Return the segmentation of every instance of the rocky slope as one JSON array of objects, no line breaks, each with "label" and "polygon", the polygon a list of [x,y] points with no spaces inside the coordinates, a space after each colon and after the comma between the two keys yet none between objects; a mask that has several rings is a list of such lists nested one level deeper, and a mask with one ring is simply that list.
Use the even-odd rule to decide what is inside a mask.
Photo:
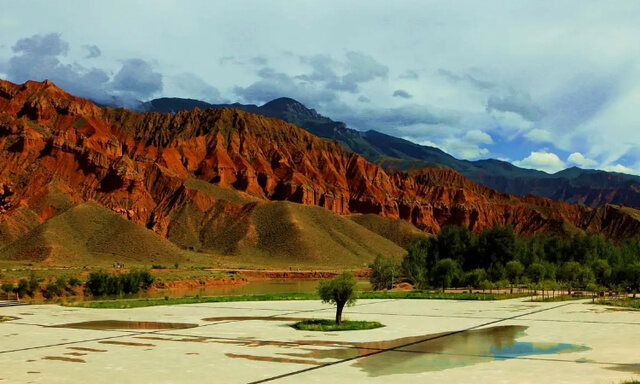
[{"label": "rocky slope", "polygon": [[174,113],[178,111],[212,107],[232,107],[259,114],[279,118],[297,125],[320,137],[329,138],[339,142],[346,148],[362,155],[368,160],[379,165],[388,170],[419,169],[429,166],[440,165],[454,169],[472,180],[503,192],[523,196],[530,194],[546,197],[558,201],[583,204],[594,208],[609,204],[617,204],[633,207],[640,207],[640,177],[619,173],[575,168],[570,168],[554,174],[549,174],[536,170],[521,168],[506,162],[492,159],[475,161],[459,160],[437,148],[415,144],[409,141],[372,130],[364,132],[348,128],[344,123],[331,120],[291,98],[279,98],[261,106],[240,104],[222,105],[213,105],[197,100],[174,98],[163,98],[150,101],[144,105],[145,110]]},{"label": "rocky slope", "polygon": [[[101,108],[84,99],[73,97],[49,82],[27,82],[21,86],[0,80],[0,240],[7,245],[48,219],[82,202],[93,201],[181,246],[233,253],[234,248],[220,249],[216,236],[223,232],[235,241],[259,243],[269,236],[277,236],[278,227],[259,232],[254,219],[261,201],[278,200],[321,207],[340,215],[361,213],[408,221],[424,231],[434,233],[444,224],[467,225],[475,231],[498,224],[512,224],[519,233],[587,229],[620,238],[638,233],[640,226],[633,214],[613,206],[599,210],[533,197],[519,198],[498,192],[470,181],[454,171],[430,168],[418,171],[389,173],[333,141],[319,138],[285,121],[229,108],[186,111],[175,113],[136,113],[123,109]],[[267,221],[290,215],[285,208],[263,217]],[[239,192],[221,198],[229,190]],[[295,221],[287,221],[288,225],[298,226]],[[315,215],[311,215],[308,222],[313,224]]]}]

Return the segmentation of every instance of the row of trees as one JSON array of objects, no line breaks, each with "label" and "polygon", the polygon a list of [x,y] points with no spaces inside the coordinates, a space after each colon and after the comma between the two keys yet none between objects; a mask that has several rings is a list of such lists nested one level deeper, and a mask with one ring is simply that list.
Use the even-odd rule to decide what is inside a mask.
[{"label": "row of trees", "polygon": [[151,273],[147,271],[132,271],[127,273],[113,274],[102,272],[91,273],[89,276],[85,286],[85,291],[95,296],[119,295],[126,294],[133,294],[137,293],[141,290],[147,290],[153,284],[154,279]]},{"label": "row of trees", "polygon": [[568,237],[541,235],[519,238],[511,226],[498,226],[486,229],[477,236],[466,227],[444,226],[437,236],[421,239],[411,245],[399,269],[389,260],[378,256],[371,266],[373,287],[379,289],[388,288],[388,274],[397,276],[401,273],[418,288],[462,286],[480,289],[509,286],[513,287],[522,284],[554,287],[558,286],[568,290],[599,286],[621,291],[636,292],[640,290],[640,238],[631,239],[621,244],[616,244],[597,235],[586,233]]},{"label": "row of trees", "polygon": [[41,286],[42,279],[37,279],[33,273],[28,281],[26,278],[20,279],[17,284],[6,282],[1,285],[0,288],[8,297],[12,294],[19,298],[28,296],[31,297],[35,297],[39,291],[45,299],[50,299],[56,297],[62,296],[68,293],[72,294],[74,288],[81,285],[81,281],[74,277],[68,279],[63,277],[58,278],[54,281],[49,281],[46,285]]}]

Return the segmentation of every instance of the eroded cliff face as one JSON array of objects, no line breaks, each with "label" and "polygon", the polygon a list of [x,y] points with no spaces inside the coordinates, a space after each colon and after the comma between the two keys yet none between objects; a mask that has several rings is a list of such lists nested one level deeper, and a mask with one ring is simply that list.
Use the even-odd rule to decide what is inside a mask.
[{"label": "eroded cliff face", "polygon": [[[49,82],[27,82],[21,86],[0,80],[0,242],[7,243],[73,204],[92,200],[168,238],[178,223],[183,231],[194,230],[194,237],[208,225],[226,225],[263,200],[286,200],[302,204],[320,206],[339,214],[370,213],[406,220],[428,232],[435,233],[445,224],[466,225],[476,231],[497,224],[511,224],[520,234],[552,231],[564,225],[595,231],[619,238],[637,234],[640,227],[632,214],[610,206],[602,212],[579,206],[533,197],[519,198],[500,193],[470,181],[454,171],[429,168],[420,171],[389,173],[332,141],[319,138],[285,121],[226,108],[180,112],[176,114],[134,113],[123,109],[101,108],[84,99],[73,97]],[[247,201],[223,201],[192,186],[188,181],[195,179],[240,192]],[[185,209],[198,211],[185,226]]]}]

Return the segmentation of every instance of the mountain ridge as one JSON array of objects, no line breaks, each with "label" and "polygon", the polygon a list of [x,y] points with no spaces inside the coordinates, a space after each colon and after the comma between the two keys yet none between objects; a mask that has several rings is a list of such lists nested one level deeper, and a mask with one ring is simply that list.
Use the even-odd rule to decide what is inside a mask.
[{"label": "mountain ridge", "polygon": [[273,100],[261,106],[238,104],[211,104],[191,99],[163,98],[153,100],[145,104],[143,108],[148,111],[174,112],[178,110],[189,110],[195,107],[202,108],[212,108],[230,107],[237,108],[250,112],[279,118],[297,125],[318,136],[336,140],[348,149],[360,154],[370,161],[388,170],[403,170],[416,169],[437,165],[447,166],[459,172],[472,180],[503,192],[521,196],[531,194],[559,201],[583,204],[594,208],[609,204],[640,207],[640,176],[597,170],[581,169],[574,166],[550,175],[542,171],[518,167],[508,162],[494,159],[487,159],[472,161],[457,159],[438,148],[421,145],[373,130],[359,131],[349,128],[344,123],[331,120],[293,99],[284,97]]},{"label": "mountain ridge", "polygon": [[[302,254],[293,255],[299,249],[323,249],[322,244],[339,236],[308,236],[299,231],[319,227],[318,233],[330,233],[332,227],[341,226],[354,236],[339,242],[352,245],[339,251],[357,261],[372,257],[371,250],[364,252],[362,236],[368,236],[393,253],[401,252],[372,232],[343,222],[340,217],[356,214],[373,214],[390,219],[406,221],[427,233],[436,233],[446,224],[464,225],[477,232],[495,225],[511,225],[520,234],[551,233],[588,230],[620,240],[640,231],[637,211],[611,206],[597,210],[532,196],[518,197],[499,192],[469,180],[454,170],[433,168],[405,171],[386,171],[332,140],[321,138],[282,120],[227,107],[169,113],[137,113],[121,108],[99,107],[87,100],[75,97],[49,83],[28,82],[21,85],[0,80],[0,237],[10,244],[71,206],[92,201],[188,250],[220,253],[243,260],[242,249],[255,249],[252,260],[276,260],[304,259]],[[288,245],[288,255],[279,254],[271,241],[283,235],[268,222],[278,222],[303,243]],[[371,229],[384,231],[387,226],[371,223]],[[322,261],[323,253],[317,253],[315,258]]]}]

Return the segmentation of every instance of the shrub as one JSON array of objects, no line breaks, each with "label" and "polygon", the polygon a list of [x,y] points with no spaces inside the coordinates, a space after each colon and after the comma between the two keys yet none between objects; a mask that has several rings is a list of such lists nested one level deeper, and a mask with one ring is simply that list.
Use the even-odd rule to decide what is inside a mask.
[{"label": "shrub", "polygon": [[1,290],[6,293],[7,296],[14,291],[15,288],[13,283],[4,282],[0,287],[0,291]]},{"label": "shrub", "polygon": [[60,296],[62,295],[62,291],[58,284],[51,282],[49,282],[42,290],[42,294],[45,299],[49,300],[55,297]]},{"label": "shrub", "polygon": [[75,277],[70,277],[68,281],[69,286],[73,287],[78,286],[79,286],[82,284],[80,280],[81,279],[79,279]]},{"label": "shrub", "polygon": [[88,292],[94,296],[116,295],[129,294],[135,294],[141,290],[147,290],[152,284],[154,279],[150,272],[146,271],[131,271],[131,272],[113,275],[100,271],[89,275],[85,288]]},{"label": "shrub", "polygon": [[23,278],[19,280],[17,287],[15,289],[16,294],[21,297],[22,297],[26,296],[29,289],[29,284],[28,280]]}]

